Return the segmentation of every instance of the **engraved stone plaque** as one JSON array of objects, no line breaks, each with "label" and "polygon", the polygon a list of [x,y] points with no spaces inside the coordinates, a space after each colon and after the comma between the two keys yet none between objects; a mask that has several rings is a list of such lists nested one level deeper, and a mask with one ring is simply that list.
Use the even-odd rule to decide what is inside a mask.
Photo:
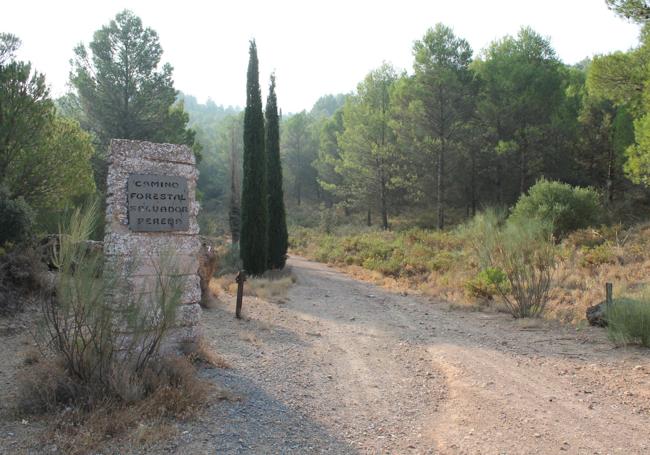
[{"label": "engraved stone plaque", "polygon": [[189,227],[189,202],[187,178],[176,176],[145,174],[129,174],[127,184],[128,226],[131,231],[148,232],[175,231],[187,231]]},{"label": "engraved stone plaque", "polygon": [[[106,269],[114,273],[121,284],[106,294],[106,301],[120,309],[126,304],[147,305],[154,303],[160,279],[172,275],[181,279],[183,283],[175,321],[163,342],[162,351],[176,352],[183,342],[196,340],[200,335],[201,295],[200,278],[198,273],[201,248],[197,218],[200,207],[196,197],[198,174],[194,152],[186,145],[162,144],[140,141],[113,139],[109,146],[106,200],[106,227],[104,241],[104,254]],[[168,271],[160,261],[169,253],[174,266]],[[122,330],[126,321],[116,312],[115,323]]]}]

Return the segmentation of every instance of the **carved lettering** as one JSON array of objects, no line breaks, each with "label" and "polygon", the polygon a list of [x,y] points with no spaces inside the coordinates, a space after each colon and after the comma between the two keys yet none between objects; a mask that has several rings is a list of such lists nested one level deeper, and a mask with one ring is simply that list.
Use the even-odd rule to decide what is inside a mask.
[{"label": "carved lettering", "polygon": [[176,176],[131,174],[128,179],[127,186],[127,204],[129,229],[137,231],[181,231],[189,229],[189,206],[187,182],[185,178]]}]

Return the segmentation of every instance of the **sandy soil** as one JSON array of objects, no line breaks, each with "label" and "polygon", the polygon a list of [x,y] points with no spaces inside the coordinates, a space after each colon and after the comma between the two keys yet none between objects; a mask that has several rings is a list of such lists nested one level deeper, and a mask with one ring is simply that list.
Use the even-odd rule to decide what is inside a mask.
[{"label": "sandy soil", "polygon": [[[235,320],[233,298],[223,298],[216,308],[204,312],[205,338],[233,367],[203,371],[204,376],[229,391],[230,399],[211,403],[198,419],[178,425],[178,436],[171,441],[144,449],[129,449],[128,453],[318,453],[527,454],[650,454],[650,350],[638,348],[615,348],[606,338],[604,330],[588,328],[581,330],[538,321],[515,321],[505,314],[450,311],[448,305],[418,296],[395,294],[353,279],[332,268],[295,257],[289,261],[297,280],[288,297],[272,303],[249,297],[244,301],[244,320]],[[7,402],[19,362],[11,350],[23,346],[16,335],[0,334],[0,378],[2,402]],[[25,447],[29,426],[12,421],[0,408],[0,453],[12,453],[11,447]]]}]

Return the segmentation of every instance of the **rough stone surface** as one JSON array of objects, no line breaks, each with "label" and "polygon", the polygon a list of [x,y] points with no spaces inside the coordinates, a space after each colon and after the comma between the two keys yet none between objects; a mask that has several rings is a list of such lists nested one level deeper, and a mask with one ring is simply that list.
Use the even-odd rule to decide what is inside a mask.
[{"label": "rough stone surface", "polygon": [[[124,268],[131,268],[130,277],[140,276],[146,276],[157,275],[159,266],[157,259],[160,257],[155,255],[137,256],[131,259],[130,258],[128,264],[124,255],[107,254],[106,257],[114,262],[119,261],[125,262],[119,267]],[[194,256],[179,254],[174,254],[174,263],[173,274],[178,275],[195,275],[199,265],[199,259]]]},{"label": "rough stone surface", "polygon": [[[188,254],[198,257],[198,252],[201,247],[201,243],[197,235],[189,235],[185,232],[157,233],[152,233],[136,232],[132,233],[127,230],[125,233],[106,233],[105,238],[104,253],[108,255],[125,255],[130,257],[143,259],[149,257],[158,256],[166,251],[172,250],[177,254],[187,255]],[[170,238],[173,238],[173,243],[169,243]]]},{"label": "rough stone surface", "polygon": [[180,306],[178,310],[176,319],[178,327],[190,327],[197,326],[200,322],[202,311],[200,304],[194,303]]},{"label": "rough stone surface", "polygon": [[[139,275],[125,278],[128,288],[135,291],[139,296],[153,295],[156,291],[156,283],[157,275],[153,275],[145,276]],[[194,274],[195,275],[183,275],[183,288],[181,298],[181,304],[191,304],[200,302],[201,297],[200,280],[198,276]]]},{"label": "rough stone surface", "polygon": [[[117,305],[127,300],[145,302],[154,297],[159,270],[165,270],[162,274],[183,276],[184,286],[176,322],[177,326],[172,332],[166,344],[167,348],[173,348],[183,341],[195,339],[200,333],[201,310],[200,306],[201,294],[199,272],[199,255],[201,247],[197,217],[200,208],[195,196],[198,173],[193,152],[185,145],[163,144],[126,140],[112,140],[110,145],[107,184],[106,230],[104,241],[104,250],[107,270],[112,270],[121,282],[110,297]],[[146,174],[182,177],[187,180],[189,216],[189,228],[181,231],[155,232],[136,232],[129,229],[128,220],[127,181],[131,174]],[[166,270],[162,258],[168,255],[173,256],[173,269]]]},{"label": "rough stone surface", "polygon": [[179,326],[172,329],[169,333],[161,349],[164,352],[177,351],[179,347],[182,343],[196,341],[201,335],[201,326],[197,324],[197,325],[183,327]]},{"label": "rough stone surface", "polygon": [[111,226],[111,232],[117,234],[127,234],[131,232],[128,227],[127,187],[128,175],[133,174],[156,174],[177,176],[186,178],[188,184],[190,215],[190,229],[176,234],[193,235],[198,234],[199,230],[197,219],[199,205],[195,197],[195,193],[198,174],[193,153],[189,147],[183,145],[163,144],[157,144],[148,142],[124,140],[112,140],[108,159],[109,165],[109,170],[107,178],[107,199],[106,220]]}]

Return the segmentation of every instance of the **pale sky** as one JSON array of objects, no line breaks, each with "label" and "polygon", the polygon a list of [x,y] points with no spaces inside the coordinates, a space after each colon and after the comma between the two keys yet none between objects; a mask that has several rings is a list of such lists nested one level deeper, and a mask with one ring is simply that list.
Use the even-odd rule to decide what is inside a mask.
[{"label": "pale sky", "polygon": [[368,72],[386,61],[402,69],[411,70],[413,58],[411,51],[413,42],[422,37],[427,29],[440,22],[452,27],[457,35],[468,40],[476,54],[493,40],[515,32],[526,24],[550,40],[560,58],[566,63],[576,63],[585,57],[634,47],[638,40],[639,27],[620,19],[607,9],[604,0],[470,0],[464,1],[416,0],[330,0],[324,1],[294,0],[226,1],[78,0],[21,1],[4,2],[0,16],[0,31],[16,34],[24,42],[18,57],[31,61],[36,69],[45,73],[53,95],[58,96],[65,93],[73,47],[80,42],[89,43],[95,30],[106,24],[120,11],[127,8],[139,15],[145,25],[157,31],[164,51],[163,62],[172,63],[176,88],[197,97],[201,103],[210,98],[218,104],[243,106],[245,102],[245,84],[249,40],[255,37],[258,47],[262,93],[266,97],[269,73],[276,71],[278,102],[285,113],[309,109],[321,95],[351,92]]}]

